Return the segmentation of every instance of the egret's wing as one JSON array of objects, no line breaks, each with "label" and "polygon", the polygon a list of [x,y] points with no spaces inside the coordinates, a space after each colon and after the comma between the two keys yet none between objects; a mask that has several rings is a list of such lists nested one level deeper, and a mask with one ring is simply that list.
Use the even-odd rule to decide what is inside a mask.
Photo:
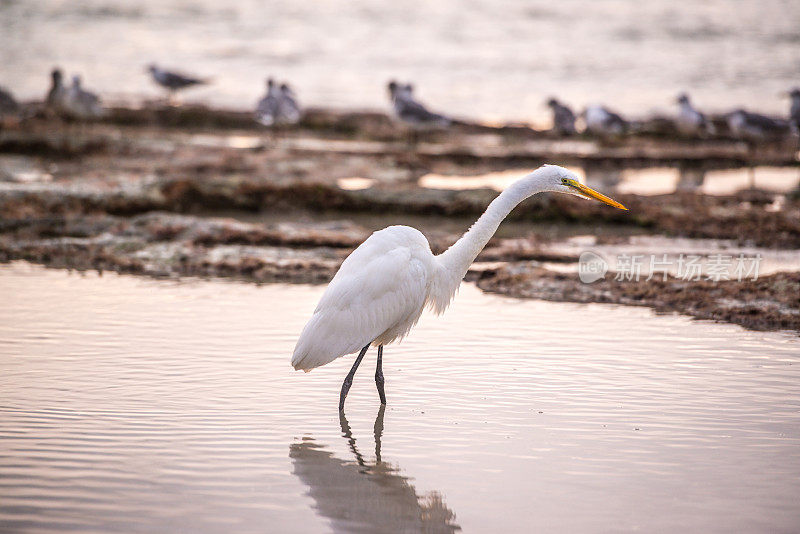
[{"label": "egret's wing", "polygon": [[379,250],[367,241],[348,257],[324,293],[314,313],[301,334],[293,355],[292,364],[296,369],[308,370],[325,364],[343,355],[352,353],[364,347],[390,328],[401,323],[420,310],[424,304],[427,288],[427,274],[423,262],[415,256],[412,247],[396,246],[388,250]]}]

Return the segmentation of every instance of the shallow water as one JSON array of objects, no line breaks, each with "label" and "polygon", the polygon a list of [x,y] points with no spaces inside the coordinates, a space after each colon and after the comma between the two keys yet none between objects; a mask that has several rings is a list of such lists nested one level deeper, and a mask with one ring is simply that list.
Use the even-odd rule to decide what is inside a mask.
[{"label": "shallow water", "polygon": [[124,276],[68,273],[17,263],[0,267],[0,524],[1,531],[162,532],[397,532],[402,526],[411,531],[450,532],[459,526],[466,532],[796,532],[800,523],[800,344],[793,336],[749,332],[737,327],[655,315],[645,309],[514,300],[485,294],[466,284],[450,310],[441,318],[425,316],[409,339],[385,352],[388,408],[380,413],[371,375],[374,353],[369,354],[347,402],[347,419],[340,421],[336,409],[339,384],[353,359],[342,359],[309,374],[293,372],[287,362],[296,336],[323,289],[318,286],[254,285],[222,281],[160,281]]},{"label": "shallow water", "polygon": [[212,0],[146,0],[134,3],[123,0],[90,0],[81,2],[4,0],[0,5],[0,85],[8,85],[20,98],[44,97],[53,65],[83,75],[85,84],[108,97],[161,95],[144,70],[150,61],[214,78],[213,85],[188,91],[185,97],[246,109],[255,105],[268,74],[291,81],[303,102],[315,105],[388,107],[385,85],[393,77],[415,82],[418,96],[435,108],[459,116],[487,119],[540,120],[550,116],[543,102],[553,94],[576,106],[600,101],[633,115],[657,108],[674,112],[677,92],[689,90],[700,108],[720,111],[743,106],[786,115],[789,102],[779,94],[797,84],[800,3],[792,0],[739,0],[733,10],[728,0],[696,2],[605,0],[532,1],[528,0],[410,2],[396,3],[373,0],[355,3],[328,1],[302,2],[243,0],[221,4]]}]

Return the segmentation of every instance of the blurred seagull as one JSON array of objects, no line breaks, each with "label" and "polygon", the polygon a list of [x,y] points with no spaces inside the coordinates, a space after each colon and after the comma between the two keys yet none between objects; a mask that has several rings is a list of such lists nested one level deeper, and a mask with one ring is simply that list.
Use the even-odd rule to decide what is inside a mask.
[{"label": "blurred seagull", "polygon": [[800,88],[794,88],[788,93],[791,100],[789,119],[791,128],[795,134],[800,133]]},{"label": "blurred seagull", "polygon": [[275,82],[272,78],[268,78],[267,83],[267,92],[265,96],[261,98],[257,104],[255,112],[255,117],[256,121],[265,126],[271,126],[275,124],[278,111],[278,90],[275,86]]},{"label": "blurred seagull", "polygon": [[12,95],[10,91],[0,86],[0,118],[10,115],[16,114],[19,110],[19,105]]},{"label": "blurred seagull", "polygon": [[63,105],[67,115],[73,118],[81,120],[87,120],[96,119],[102,117],[104,113],[99,97],[95,94],[82,88],[81,80],[80,76],[77,75],[73,76],[71,87],[67,90]]},{"label": "blurred seagull", "polygon": [[689,135],[694,135],[711,134],[715,133],[713,126],[704,114],[700,112],[693,107],[687,94],[683,93],[677,97],[676,102],[680,106],[680,110],[677,116],[676,123],[678,129],[682,134]]},{"label": "blurred seagull", "polygon": [[207,84],[209,80],[190,76],[172,71],[162,70],[156,64],[152,64],[147,67],[155,82],[168,90],[170,99],[174,96],[175,92],[193,86]]},{"label": "blurred seagull", "polygon": [[738,109],[727,115],[727,122],[732,134],[737,137],[751,141],[760,141],[777,138],[782,136],[789,132],[789,122],[781,119],[774,118],[740,109]]},{"label": "blurred seagull", "polygon": [[404,85],[398,85],[397,88],[406,98],[413,98],[413,94],[414,88],[413,84],[409,83],[408,83]]},{"label": "blurred seagull", "polygon": [[46,98],[46,106],[53,111],[57,113],[63,113],[65,110],[65,102],[68,90],[64,85],[63,80],[63,72],[58,68],[54,68],[51,72],[51,85]]},{"label": "blurred seagull", "polygon": [[284,83],[277,87],[273,78],[267,79],[267,93],[257,104],[255,115],[256,120],[263,125],[268,126],[287,124],[295,124],[300,120],[301,112],[294,93],[288,85]]},{"label": "blurred seagull", "polygon": [[590,105],[585,109],[581,115],[584,119],[586,124],[586,131],[598,135],[607,135],[612,136],[625,134],[629,128],[629,123],[619,115],[600,105]]},{"label": "blurred seagull", "polygon": [[556,98],[550,98],[547,102],[547,106],[551,108],[553,115],[553,130],[562,135],[572,135],[576,133],[575,124],[576,117],[572,110],[567,106],[561,103]]},{"label": "blurred seagull", "polygon": [[394,111],[398,118],[414,127],[446,127],[450,125],[452,121],[450,118],[444,116],[430,111],[422,104],[415,99],[413,95],[413,86],[410,84],[402,85],[393,80],[388,83],[389,94],[393,107]]},{"label": "blurred seagull", "polygon": [[301,110],[294,92],[285,82],[280,87],[280,91],[278,97],[278,122],[282,124],[294,124],[300,121],[301,115]]}]

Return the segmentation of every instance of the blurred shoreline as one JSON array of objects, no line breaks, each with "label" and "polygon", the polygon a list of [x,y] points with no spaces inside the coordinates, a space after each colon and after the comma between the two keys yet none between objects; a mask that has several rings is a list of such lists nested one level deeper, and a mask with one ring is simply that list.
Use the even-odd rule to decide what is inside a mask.
[{"label": "blurred shoreline", "polygon": [[[495,126],[459,122],[447,130],[417,131],[413,141],[408,130],[381,113],[311,109],[298,125],[267,130],[254,123],[251,114],[190,105],[111,109],[101,122],[70,123],[34,110],[27,119],[0,132],[0,261],[24,260],[53,267],[115,271],[160,277],[202,276],[235,278],[259,282],[325,283],[348,253],[373,231],[391,224],[414,224],[427,235],[435,252],[441,252],[464,231],[498,192],[495,187],[463,185],[485,173],[507,182],[544,162],[571,165],[602,191],[611,193],[631,209],[628,213],[564,196],[538,196],[520,205],[483,252],[468,277],[485,290],[513,296],[577,302],[600,302],[648,306],[657,310],[734,323],[758,330],[800,330],[800,201],[796,178],[785,192],[749,188],[728,194],[706,195],[697,187],[706,172],[772,165],[798,175],[795,148],[784,140],[752,146],[721,135],[714,139],[685,139],[657,120],[639,134],[606,140],[585,135],[567,138],[521,125]],[[570,266],[576,264],[581,247],[601,247],[606,253],[680,251],[693,247],[711,253],[762,255],[766,260],[759,280],[725,281],[687,280],[581,283]],[[669,167],[689,177],[672,192],[647,195],[625,192],[620,172]]]}]

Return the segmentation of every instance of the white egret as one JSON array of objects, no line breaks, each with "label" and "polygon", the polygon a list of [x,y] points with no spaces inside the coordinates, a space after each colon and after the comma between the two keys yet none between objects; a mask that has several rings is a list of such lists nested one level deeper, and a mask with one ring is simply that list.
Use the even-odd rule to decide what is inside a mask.
[{"label": "white egret", "polygon": [[383,346],[406,336],[417,322],[426,306],[439,315],[448,307],[469,267],[506,217],[520,202],[539,192],[559,192],[597,200],[620,209],[626,209],[623,205],[589,188],[572,172],[560,166],[545,165],[514,183],[493,200],[482,215],[461,238],[442,254],[433,255],[427,240],[420,231],[408,226],[392,226],[375,232],[347,257],[325,291],[311,317],[299,337],[291,361],[295,369],[307,371],[326,364],[341,356],[360,351],[341,388],[339,409],[343,410],[345,399],[356,371],[370,345],[378,347],[375,379],[381,403],[386,404],[382,366]]}]

